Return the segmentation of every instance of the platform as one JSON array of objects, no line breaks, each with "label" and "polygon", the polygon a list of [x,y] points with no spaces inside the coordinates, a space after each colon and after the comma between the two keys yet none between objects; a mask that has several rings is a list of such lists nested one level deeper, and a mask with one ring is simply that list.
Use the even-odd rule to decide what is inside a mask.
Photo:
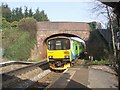
[{"label": "platform", "polygon": [[92,69],[83,67],[73,67],[75,68],[70,68],[64,72],[62,76],[57,80],[52,83],[52,84],[47,87],[48,88],[84,88],[88,89],[93,88],[114,88],[114,90],[118,90],[117,89],[116,85],[118,84],[117,79],[112,74],[99,70]]}]

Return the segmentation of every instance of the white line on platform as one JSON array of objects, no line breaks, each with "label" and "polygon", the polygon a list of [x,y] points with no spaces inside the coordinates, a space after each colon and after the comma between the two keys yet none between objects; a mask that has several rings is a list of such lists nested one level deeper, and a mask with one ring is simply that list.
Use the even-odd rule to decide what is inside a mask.
[{"label": "white line on platform", "polygon": [[69,70],[67,68],[63,73],[65,73]]}]

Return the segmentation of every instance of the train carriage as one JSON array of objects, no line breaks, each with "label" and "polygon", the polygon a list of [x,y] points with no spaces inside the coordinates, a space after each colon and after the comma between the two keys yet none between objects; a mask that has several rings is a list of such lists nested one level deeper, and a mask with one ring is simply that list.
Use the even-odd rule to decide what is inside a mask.
[{"label": "train carriage", "polygon": [[79,57],[81,54],[82,53],[85,51],[86,45],[85,47],[85,42],[81,39],[77,37],[71,37],[59,36],[57,37],[49,38],[47,41],[47,61],[49,62],[50,68],[57,70],[63,70],[69,67],[70,67],[71,63],[75,60],[75,58]]}]

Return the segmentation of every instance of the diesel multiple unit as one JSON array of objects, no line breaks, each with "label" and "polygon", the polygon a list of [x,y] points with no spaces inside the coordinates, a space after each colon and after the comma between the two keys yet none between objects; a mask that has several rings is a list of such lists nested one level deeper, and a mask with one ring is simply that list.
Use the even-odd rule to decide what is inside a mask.
[{"label": "diesel multiple unit", "polygon": [[48,39],[46,45],[47,43],[47,61],[49,62],[50,68],[57,70],[63,70],[71,66],[71,63],[75,61],[74,60],[78,57],[83,53],[84,53],[84,52],[86,48],[85,42],[81,39],[77,37],[68,37],[62,36],[59,36],[51,38]]}]

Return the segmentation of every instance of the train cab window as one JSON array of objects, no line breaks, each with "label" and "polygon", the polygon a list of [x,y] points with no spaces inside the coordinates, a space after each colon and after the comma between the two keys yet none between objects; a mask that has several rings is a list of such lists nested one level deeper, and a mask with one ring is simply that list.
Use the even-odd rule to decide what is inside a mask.
[{"label": "train cab window", "polygon": [[56,41],[56,50],[61,50],[62,48],[61,42],[62,43],[63,42],[59,41]]},{"label": "train cab window", "polygon": [[52,40],[48,42],[48,49],[50,50],[54,50],[55,48],[54,41]]},{"label": "train cab window", "polygon": [[48,49],[51,50],[65,50],[70,49],[70,40],[69,39],[59,38],[57,39],[49,40],[48,43]]},{"label": "train cab window", "polygon": [[63,50],[70,49],[70,41],[67,39],[63,41],[64,46],[63,44]]}]

